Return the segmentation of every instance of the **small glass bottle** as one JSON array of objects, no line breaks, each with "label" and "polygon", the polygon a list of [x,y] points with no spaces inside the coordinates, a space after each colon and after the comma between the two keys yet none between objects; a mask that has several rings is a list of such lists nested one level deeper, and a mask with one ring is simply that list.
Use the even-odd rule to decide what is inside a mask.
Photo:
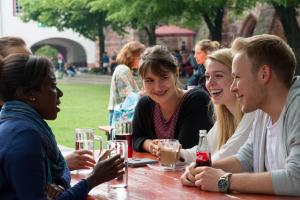
[{"label": "small glass bottle", "polygon": [[207,131],[205,130],[199,130],[199,141],[198,146],[196,152],[196,163],[195,167],[206,166],[211,166],[211,154],[209,150],[207,138]]}]

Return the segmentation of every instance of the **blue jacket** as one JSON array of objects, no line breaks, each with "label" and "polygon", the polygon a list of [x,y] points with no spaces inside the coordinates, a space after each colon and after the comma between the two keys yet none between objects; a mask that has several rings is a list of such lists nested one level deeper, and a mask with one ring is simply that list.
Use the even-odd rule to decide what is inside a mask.
[{"label": "blue jacket", "polygon": [[[46,158],[43,152],[43,145],[39,134],[30,123],[24,120],[11,118],[9,119],[1,119],[0,122],[0,200],[16,200],[14,199],[23,200],[42,200],[46,199],[44,192],[44,189],[46,185],[47,168],[46,163]],[[83,180],[71,188],[70,187],[70,172],[68,168],[65,168],[64,174],[61,178],[61,182],[69,188],[56,199],[73,200],[79,200],[86,199],[88,192],[87,180]]]}]

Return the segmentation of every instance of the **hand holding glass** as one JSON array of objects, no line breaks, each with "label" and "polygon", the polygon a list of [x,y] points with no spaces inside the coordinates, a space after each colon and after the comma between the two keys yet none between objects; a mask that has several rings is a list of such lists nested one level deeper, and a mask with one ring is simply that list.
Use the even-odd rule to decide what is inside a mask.
[{"label": "hand holding glass", "polygon": [[175,168],[178,154],[180,147],[180,143],[175,139],[161,139],[158,144],[160,149],[160,161],[161,166],[173,168]]},{"label": "hand holding glass", "polygon": [[111,141],[107,141],[107,148],[110,152],[109,158],[119,154],[124,161],[124,166],[123,171],[124,169],[124,174],[114,179],[109,182],[109,186],[112,188],[126,188],[128,184],[128,169],[127,156],[128,152],[127,141],[125,140],[109,140]]}]

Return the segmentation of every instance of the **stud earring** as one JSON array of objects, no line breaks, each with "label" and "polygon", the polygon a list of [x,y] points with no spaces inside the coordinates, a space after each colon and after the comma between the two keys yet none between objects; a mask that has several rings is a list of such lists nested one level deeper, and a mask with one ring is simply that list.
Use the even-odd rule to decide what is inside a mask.
[{"label": "stud earring", "polygon": [[30,98],[31,101],[36,101],[36,98],[32,96]]}]

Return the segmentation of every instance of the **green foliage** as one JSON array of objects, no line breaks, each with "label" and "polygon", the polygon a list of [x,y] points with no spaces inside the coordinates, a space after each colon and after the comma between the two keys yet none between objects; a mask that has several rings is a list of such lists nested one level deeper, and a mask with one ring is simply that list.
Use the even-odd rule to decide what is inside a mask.
[{"label": "green foliage", "polygon": [[157,25],[162,24],[167,24],[171,17],[179,15],[182,11],[182,0],[163,0],[165,1],[157,0],[146,1],[142,0],[94,0],[91,4],[93,5],[93,9],[99,9],[104,7],[105,10],[107,10],[107,19],[111,22],[119,23],[123,25],[127,25],[140,30],[145,30],[149,37],[149,42],[151,45],[151,37],[155,37],[155,29]]},{"label": "green foliage", "polygon": [[89,4],[90,0],[21,0],[20,2],[23,8],[24,13],[23,14],[22,19],[26,21],[34,20],[39,22],[44,25],[49,26],[55,26],[58,30],[62,30],[66,28],[70,28],[88,38],[95,40],[98,35],[98,30],[108,25],[106,21],[106,15],[105,10],[91,10],[91,5]]},{"label": "green foliage", "polygon": [[35,55],[48,57],[50,60],[54,60],[55,59],[57,54],[58,54],[58,51],[54,48],[48,45],[46,45],[41,47],[36,51],[34,53]]},{"label": "green foliage", "polygon": [[109,85],[105,85],[77,84],[64,84],[60,83],[58,86],[64,93],[61,102],[62,102],[60,106],[61,110],[58,117],[55,121],[48,121],[49,125],[52,129],[56,137],[57,143],[70,147],[74,147],[74,129],[78,127],[91,127],[95,129],[95,133],[99,135],[101,133],[98,129],[99,125],[108,125],[108,111],[107,109],[109,97]]}]

